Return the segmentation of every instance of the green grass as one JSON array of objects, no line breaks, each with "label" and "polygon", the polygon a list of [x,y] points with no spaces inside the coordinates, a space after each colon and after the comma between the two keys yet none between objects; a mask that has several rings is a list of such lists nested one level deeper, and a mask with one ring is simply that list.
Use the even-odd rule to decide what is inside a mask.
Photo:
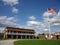
[{"label": "green grass", "polygon": [[19,41],[15,41],[14,44],[17,45],[60,45],[60,40],[17,40]]},{"label": "green grass", "polygon": [[1,38],[0,39],[1,40],[7,40],[9,39]]},{"label": "green grass", "polygon": [[1,40],[5,40],[7,39],[1,38],[0,39]]}]

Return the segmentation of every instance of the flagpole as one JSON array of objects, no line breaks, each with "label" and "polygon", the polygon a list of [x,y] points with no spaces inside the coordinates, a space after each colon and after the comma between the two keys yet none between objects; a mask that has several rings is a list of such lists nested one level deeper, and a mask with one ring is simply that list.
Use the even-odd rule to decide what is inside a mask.
[{"label": "flagpole", "polygon": [[[51,37],[50,33],[51,35],[50,30],[50,22],[51,24],[50,20],[49,20],[48,20],[48,23],[49,35],[48,39],[50,39]],[[49,17],[47,18],[50,19]]]},{"label": "flagpole", "polygon": [[[48,31],[49,35],[48,39],[52,38],[51,37],[50,28],[50,22],[51,24],[50,20],[48,20],[48,27],[49,33]],[[48,15],[48,19],[50,19],[49,17]],[[48,13],[48,8],[47,11]]]},{"label": "flagpole", "polygon": [[[56,12],[56,9],[54,8],[49,8],[51,9],[47,9],[48,14],[49,13],[53,13]],[[49,39],[51,39],[51,35],[50,24],[51,24],[50,20],[48,20],[48,24],[49,32]],[[48,15],[48,19],[51,19],[49,17]]]},{"label": "flagpole", "polygon": [[49,40],[51,38],[50,31],[50,21],[48,22],[49,24]]}]

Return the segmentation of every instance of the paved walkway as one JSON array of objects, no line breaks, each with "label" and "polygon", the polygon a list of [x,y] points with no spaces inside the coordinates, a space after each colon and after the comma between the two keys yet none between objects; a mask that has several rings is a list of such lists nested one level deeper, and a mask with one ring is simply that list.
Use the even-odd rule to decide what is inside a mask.
[{"label": "paved walkway", "polygon": [[14,45],[14,41],[17,41],[15,40],[1,40],[0,43],[0,45]]}]

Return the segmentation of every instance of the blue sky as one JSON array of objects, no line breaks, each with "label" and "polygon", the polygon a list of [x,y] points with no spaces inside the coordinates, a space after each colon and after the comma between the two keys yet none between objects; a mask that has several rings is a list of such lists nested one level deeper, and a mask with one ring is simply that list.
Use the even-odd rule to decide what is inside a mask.
[{"label": "blue sky", "polygon": [[[0,0],[0,16],[1,16],[8,19],[9,18],[9,19],[12,19],[10,17],[13,17],[17,19],[14,23],[18,24],[18,25],[23,26],[23,27],[26,26],[28,21],[31,21],[31,19],[29,17],[34,17],[35,18],[34,21],[36,21],[36,22],[38,21],[38,22],[43,22],[43,19],[44,17],[43,17],[43,13],[47,11],[47,8],[56,8],[57,13],[60,10],[60,0],[18,0],[18,1],[11,1],[9,2],[9,0],[5,0],[5,1],[4,0]],[[13,11],[14,7],[17,10]],[[11,4],[11,3],[13,3]],[[9,3],[8,2],[9,2]],[[17,2],[17,3],[16,2]],[[15,4],[16,3],[16,4]],[[5,16],[5,17],[4,16]],[[12,22],[13,22],[13,21]]]}]

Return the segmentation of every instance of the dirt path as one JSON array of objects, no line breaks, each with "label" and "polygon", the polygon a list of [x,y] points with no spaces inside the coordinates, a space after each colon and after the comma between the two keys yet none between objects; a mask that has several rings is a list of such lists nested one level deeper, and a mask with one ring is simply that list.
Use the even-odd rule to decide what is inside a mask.
[{"label": "dirt path", "polygon": [[17,41],[15,40],[1,40],[0,43],[0,45],[14,45],[14,41]]}]

